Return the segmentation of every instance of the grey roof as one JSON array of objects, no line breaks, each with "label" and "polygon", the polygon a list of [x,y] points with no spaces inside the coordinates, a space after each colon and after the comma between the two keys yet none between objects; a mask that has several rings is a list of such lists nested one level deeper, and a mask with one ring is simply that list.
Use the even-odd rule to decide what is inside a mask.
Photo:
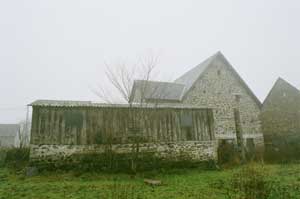
[{"label": "grey roof", "polygon": [[28,105],[31,106],[46,106],[63,107],[77,107],[75,106],[83,107],[88,106],[86,107],[93,106],[94,103],[90,101],[80,101],[62,100],[37,100]]},{"label": "grey roof", "polygon": [[[246,90],[251,97],[253,98],[257,105],[261,108],[261,103],[256,96],[240,76],[226,59],[221,52],[217,52],[217,53],[207,59],[203,62],[192,69],[177,79],[173,82],[146,81],[140,80],[136,80],[134,83],[132,93],[130,97],[130,101],[132,101],[136,94],[136,91],[146,85],[145,94],[145,99],[154,99],[167,100],[177,102],[182,101],[183,97],[186,95],[196,82],[203,75],[207,68],[211,66],[215,59],[219,59],[226,64],[237,78],[238,80]],[[69,107],[128,107],[128,104],[112,104],[94,103],[90,101],[63,101],[43,100],[39,100],[31,104],[31,106],[46,106]],[[159,108],[175,108],[179,105],[156,105],[152,107]],[[181,106],[181,108],[188,108],[188,106]],[[135,106],[138,108],[139,106]]]},{"label": "grey roof", "polygon": [[194,84],[208,67],[212,61],[216,56],[220,54],[220,52],[217,52],[217,53],[207,59],[195,67],[191,69],[191,70],[187,72],[183,75],[174,81],[176,83],[184,84],[185,85],[185,89],[184,94],[186,94],[191,88]]},{"label": "grey roof", "polygon": [[178,104],[172,104],[174,103],[166,104],[150,104],[152,103],[142,104],[136,103],[131,105],[130,107],[130,104],[110,104],[102,103],[87,101],[76,101],[56,100],[37,100],[32,103],[28,105],[30,106],[37,107],[88,107],[109,108],[131,108],[129,107],[138,108],[163,108],[184,109],[201,109],[214,108],[212,107],[203,107],[190,105]]},{"label": "grey roof", "polygon": [[185,95],[191,88],[197,80],[214,59],[214,58],[220,54],[220,52],[217,52],[216,54],[210,57],[203,62],[184,74],[173,82],[148,81],[138,80],[134,82],[133,91],[131,96],[131,100],[134,96],[135,98],[135,93],[137,89],[141,89],[143,84],[147,82],[149,89],[145,89],[145,98],[147,99],[151,99],[170,100],[181,101],[182,99]]},{"label": "grey roof", "polygon": [[290,87],[300,94],[300,90],[293,85],[287,81],[280,77],[279,77],[276,82],[274,86],[277,86],[279,84],[284,84]]},{"label": "grey roof", "polygon": [[185,85],[183,84],[174,83],[170,82],[150,81],[140,80],[136,80],[134,83],[134,88],[133,92],[136,92],[136,90],[139,90],[145,93],[145,98],[148,99],[158,99],[176,101],[180,101],[180,100],[185,88]]},{"label": "grey roof", "polygon": [[300,90],[291,84],[287,81],[280,77],[276,80],[276,81],[272,88],[269,92],[263,103],[263,107],[269,99],[273,91],[281,87],[281,85],[285,85],[290,88],[293,89],[296,94],[298,92],[300,98]]},{"label": "grey roof", "polygon": [[205,70],[210,64],[214,58],[220,54],[220,52],[217,52],[216,54],[210,57],[203,62],[192,69],[177,79],[173,82],[146,81],[140,80],[135,81],[132,95],[134,96],[135,94],[135,90],[141,88],[143,84],[147,84],[148,89],[145,89],[145,98],[147,99],[151,99],[170,100],[181,101],[183,96],[190,90],[193,85]]},{"label": "grey roof", "polygon": [[[168,99],[173,99],[178,101],[182,101],[183,97],[187,94],[199,78],[203,75],[207,68],[209,68],[216,59],[219,59],[227,65],[231,70],[246,90],[251,97],[253,98],[257,105],[261,108],[261,103],[254,93],[252,91],[245,82],[231,65],[220,51],[215,54],[207,59],[206,60],[190,70],[180,77],[173,82],[163,83],[164,84],[168,87],[163,89],[168,90],[167,95],[167,97],[163,98],[159,95],[154,99],[160,99],[164,100],[170,98]],[[134,88],[131,97],[135,96]],[[160,83],[155,81],[155,85],[160,85]],[[158,92],[161,93],[163,92]],[[147,99],[147,94],[146,97]]]},{"label": "grey roof", "polygon": [[5,136],[5,137],[12,136],[13,136],[13,137],[17,135],[20,128],[21,127],[17,124],[0,124],[0,137]]}]

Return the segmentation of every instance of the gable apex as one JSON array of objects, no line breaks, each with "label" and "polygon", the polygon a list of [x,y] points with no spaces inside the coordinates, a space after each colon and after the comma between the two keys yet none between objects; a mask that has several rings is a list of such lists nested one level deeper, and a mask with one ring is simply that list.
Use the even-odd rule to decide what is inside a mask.
[{"label": "gable apex", "polygon": [[261,108],[261,104],[262,105],[260,101],[246,83],[237,72],[225,57],[222,53],[223,52],[219,51],[213,55],[200,64],[193,68],[177,79],[176,78],[175,83],[179,83],[184,84],[186,85],[182,98],[184,98],[194,85],[201,77],[209,67],[213,66],[214,61],[217,60],[224,62],[225,65],[229,67],[229,68],[233,73],[234,75],[245,89],[246,89],[247,93],[251,96],[259,108]]},{"label": "gable apex", "polygon": [[176,83],[184,84],[185,86],[185,90],[183,94],[184,95],[191,89],[194,84],[199,78],[206,70],[216,58],[222,55],[222,54],[219,50],[218,52],[208,58],[190,70],[185,73],[174,81]]},{"label": "gable apex", "polygon": [[299,91],[300,93],[299,89],[294,86],[290,83],[284,79],[280,77],[279,77],[276,82],[274,86],[275,86],[280,83],[282,84],[286,84],[286,85],[295,89]]},{"label": "gable apex", "polygon": [[300,94],[300,90],[290,83],[284,79],[280,77],[276,80],[276,81],[272,89],[276,89],[279,85],[284,85],[291,88],[292,89],[293,89],[299,92]]},{"label": "gable apex", "polygon": [[263,103],[263,107],[269,99],[270,97],[271,99],[271,95],[273,92],[282,88],[282,86],[286,86],[284,87],[287,88],[294,90],[294,91],[299,93],[299,98],[300,96],[300,90],[298,89],[294,86],[284,79],[280,77],[276,80],[276,81],[271,89],[268,94]]}]

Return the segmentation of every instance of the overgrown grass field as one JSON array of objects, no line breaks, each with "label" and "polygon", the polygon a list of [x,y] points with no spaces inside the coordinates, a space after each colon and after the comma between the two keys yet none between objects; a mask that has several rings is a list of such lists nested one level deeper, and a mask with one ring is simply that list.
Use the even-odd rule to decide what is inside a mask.
[{"label": "overgrown grass field", "polygon": [[[198,169],[164,170],[148,172],[135,175],[123,174],[91,173],[69,172],[57,172],[41,173],[37,176],[31,177],[26,177],[21,171],[17,172],[8,168],[0,168],[0,199],[12,199],[16,198],[29,199],[56,199],[60,198],[77,199],[92,199],[96,198],[103,199],[165,199],[183,199],[187,198],[206,199],[224,199],[228,198],[237,199],[278,199],[300,198],[300,164],[271,165],[252,164],[231,169],[216,171]],[[162,184],[161,186],[152,187],[144,183],[144,179],[152,179],[161,180]]]}]

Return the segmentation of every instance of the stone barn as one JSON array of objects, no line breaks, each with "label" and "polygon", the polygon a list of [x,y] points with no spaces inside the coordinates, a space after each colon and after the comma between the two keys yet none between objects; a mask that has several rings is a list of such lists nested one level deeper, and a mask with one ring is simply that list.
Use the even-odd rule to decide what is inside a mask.
[{"label": "stone barn", "polygon": [[112,105],[80,101],[60,101],[38,100],[31,104],[33,109],[32,118],[31,141],[31,148],[30,159],[33,164],[41,164],[48,163],[61,164],[78,163],[83,159],[95,155],[94,160],[98,159],[100,163],[105,164],[104,158],[109,154],[113,154],[114,158],[118,157],[126,162],[131,158],[133,153],[143,160],[144,163],[151,162],[158,160],[162,162],[180,162],[184,161],[197,162],[212,160],[216,160],[217,156],[217,147],[214,129],[214,119],[212,109],[185,105],[152,105],[148,104],[144,106],[138,105]]},{"label": "stone barn", "polygon": [[[260,122],[261,103],[245,82],[222,54],[218,52],[184,74],[173,82],[147,81],[135,80],[130,97],[130,104],[136,105],[106,105],[87,102],[41,101],[37,101],[32,104],[33,110],[31,141],[31,160],[44,160],[51,161],[59,159],[68,160],[74,155],[95,152],[103,154],[109,145],[114,154],[125,154],[134,151],[133,147],[137,147],[137,139],[139,150],[149,154],[153,157],[171,161],[188,160],[203,161],[217,158],[218,151],[222,151],[226,147],[244,149],[251,154],[262,151],[264,147],[264,140]],[[223,157],[222,153],[219,153],[219,158]],[[143,104],[148,104],[144,108]]]},{"label": "stone barn", "polygon": [[296,158],[300,158],[300,114],[300,91],[295,87],[283,79],[279,78],[271,90],[264,102],[263,105],[261,117],[264,136],[266,149],[266,157],[271,160]]},{"label": "stone barn", "polygon": [[243,143],[249,151],[254,150],[263,150],[264,142],[260,119],[261,107],[261,103],[245,82],[220,51],[178,78],[173,82],[164,82],[154,81],[145,87],[145,81],[135,81],[131,98],[131,102],[154,102],[170,104],[179,104],[206,107],[214,107],[215,131],[216,138],[220,143],[236,143],[237,139],[234,109],[240,110],[240,124],[242,131],[242,135]]}]

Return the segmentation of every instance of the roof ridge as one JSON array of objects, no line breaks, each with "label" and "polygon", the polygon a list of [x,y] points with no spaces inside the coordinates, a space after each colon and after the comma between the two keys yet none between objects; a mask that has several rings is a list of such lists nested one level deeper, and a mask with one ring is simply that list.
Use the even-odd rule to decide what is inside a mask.
[{"label": "roof ridge", "polygon": [[185,86],[185,85],[181,83],[171,82],[165,81],[151,80],[135,80],[133,81],[146,82],[157,83],[161,83],[172,84],[181,85]]},{"label": "roof ridge", "polygon": [[264,106],[266,103],[272,92],[276,89],[278,84],[281,82],[282,82],[292,88],[299,92],[299,96],[300,94],[300,90],[296,87],[283,78],[279,76],[268,93],[264,100],[262,104]]},{"label": "roof ridge", "polygon": [[208,61],[212,61],[214,57],[218,56],[218,55],[222,54],[221,51],[216,51],[218,52],[214,54],[207,58],[199,64],[195,66],[189,70],[179,77],[173,82],[175,82],[192,71],[194,70],[192,69],[195,69],[203,64]]},{"label": "roof ridge", "polygon": [[185,88],[182,94],[181,95],[181,99],[185,96],[187,92],[191,89],[194,84],[199,78],[206,70],[211,64],[215,58],[221,55],[222,55],[221,51],[217,51],[217,52],[206,59],[199,64],[188,71],[174,81],[176,83],[180,83],[185,85]]},{"label": "roof ridge", "polygon": [[285,83],[286,84],[287,84],[300,92],[300,90],[295,86],[283,78],[282,77],[278,77],[274,85],[274,86],[281,81]]}]

